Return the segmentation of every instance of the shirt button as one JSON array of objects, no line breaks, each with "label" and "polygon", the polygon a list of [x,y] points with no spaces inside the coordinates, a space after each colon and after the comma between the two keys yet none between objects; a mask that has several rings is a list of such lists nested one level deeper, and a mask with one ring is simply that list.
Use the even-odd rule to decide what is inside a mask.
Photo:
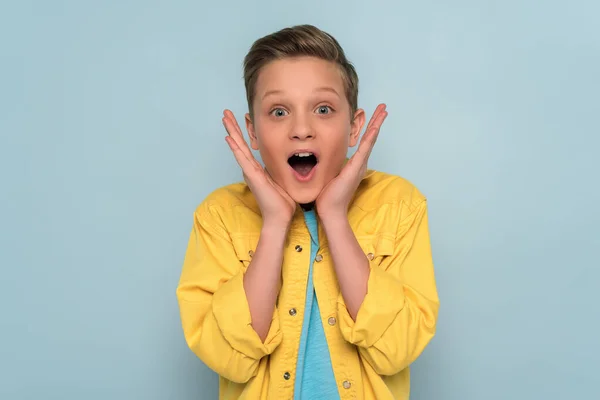
[{"label": "shirt button", "polygon": [[295,251],[297,252],[301,252],[302,251],[302,247],[300,245],[296,245],[295,247]]},{"label": "shirt button", "polygon": [[350,382],[346,380],[347,381],[342,382],[344,383],[342,384],[345,389],[349,389],[351,387],[351,383]]},{"label": "shirt button", "polygon": [[369,260],[373,260],[374,259],[374,255],[373,253],[369,253],[368,252],[367,257]]},{"label": "shirt button", "polygon": [[291,316],[295,316],[297,314],[297,310],[295,308],[291,308],[289,311],[289,313]]},{"label": "shirt button", "polygon": [[334,326],[336,323],[337,322],[335,317],[329,317],[328,322],[329,325]]},{"label": "shirt button", "polygon": [[252,258],[254,254],[253,250],[249,250],[248,253],[249,257],[250,257]]},{"label": "shirt button", "polygon": [[289,380],[291,376],[289,372],[285,372],[283,376],[285,380]]},{"label": "shirt button", "polygon": [[317,262],[321,262],[323,260],[323,256],[320,254],[319,254],[315,257],[315,261]]}]

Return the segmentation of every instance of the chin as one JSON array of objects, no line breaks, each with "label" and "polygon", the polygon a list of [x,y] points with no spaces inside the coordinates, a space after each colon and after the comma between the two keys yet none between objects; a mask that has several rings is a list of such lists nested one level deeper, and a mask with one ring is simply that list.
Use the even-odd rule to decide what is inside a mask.
[{"label": "chin", "polygon": [[312,203],[317,199],[319,192],[314,190],[306,189],[297,189],[292,192],[294,193],[289,193],[291,198],[298,204],[308,204]]}]

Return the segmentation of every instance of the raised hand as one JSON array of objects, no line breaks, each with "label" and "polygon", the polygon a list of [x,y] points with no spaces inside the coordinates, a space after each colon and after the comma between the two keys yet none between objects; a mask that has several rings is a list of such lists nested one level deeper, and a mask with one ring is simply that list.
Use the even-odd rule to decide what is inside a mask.
[{"label": "raised hand", "polygon": [[329,218],[346,217],[349,205],[355,192],[366,173],[368,160],[379,133],[380,128],[388,114],[386,108],[385,104],[380,104],[376,109],[362,137],[357,150],[353,156],[349,159],[336,178],[329,182],[323,189],[316,200],[316,208],[318,213],[321,218]]},{"label": "raised hand", "polygon": [[230,110],[225,110],[223,119],[223,123],[228,133],[225,139],[232,151],[238,163],[242,169],[245,180],[256,199],[262,214],[264,223],[267,224],[277,224],[287,227],[291,220],[294,214],[296,206],[295,202],[280,186],[275,183],[264,168],[254,157],[251,151],[243,137],[242,132],[233,114]]}]

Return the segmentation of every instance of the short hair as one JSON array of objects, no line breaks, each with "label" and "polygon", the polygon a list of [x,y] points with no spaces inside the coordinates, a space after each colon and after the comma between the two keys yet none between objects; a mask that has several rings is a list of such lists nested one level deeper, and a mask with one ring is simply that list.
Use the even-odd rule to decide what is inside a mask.
[{"label": "short hair", "polygon": [[305,24],[288,27],[263,37],[254,42],[244,60],[244,80],[248,105],[251,117],[253,116],[253,103],[255,96],[255,87],[261,69],[267,64],[273,61],[293,57],[310,56],[336,63],[340,67],[346,97],[350,105],[352,118],[358,107],[358,76],[354,67],[347,58],[341,46],[333,36],[312,25]]}]

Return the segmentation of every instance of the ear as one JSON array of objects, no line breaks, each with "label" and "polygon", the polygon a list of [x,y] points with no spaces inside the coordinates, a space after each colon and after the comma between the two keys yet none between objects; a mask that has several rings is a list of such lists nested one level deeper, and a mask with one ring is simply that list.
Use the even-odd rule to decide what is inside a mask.
[{"label": "ear", "polygon": [[254,151],[259,149],[258,144],[258,142],[254,125],[250,114],[246,112],[245,116],[246,128],[249,136],[251,147]]},{"label": "ear", "polygon": [[353,119],[351,123],[351,130],[349,143],[349,147],[354,147],[358,142],[359,136],[360,138],[360,133],[364,125],[365,121],[365,111],[362,109],[357,109],[354,115]]}]

